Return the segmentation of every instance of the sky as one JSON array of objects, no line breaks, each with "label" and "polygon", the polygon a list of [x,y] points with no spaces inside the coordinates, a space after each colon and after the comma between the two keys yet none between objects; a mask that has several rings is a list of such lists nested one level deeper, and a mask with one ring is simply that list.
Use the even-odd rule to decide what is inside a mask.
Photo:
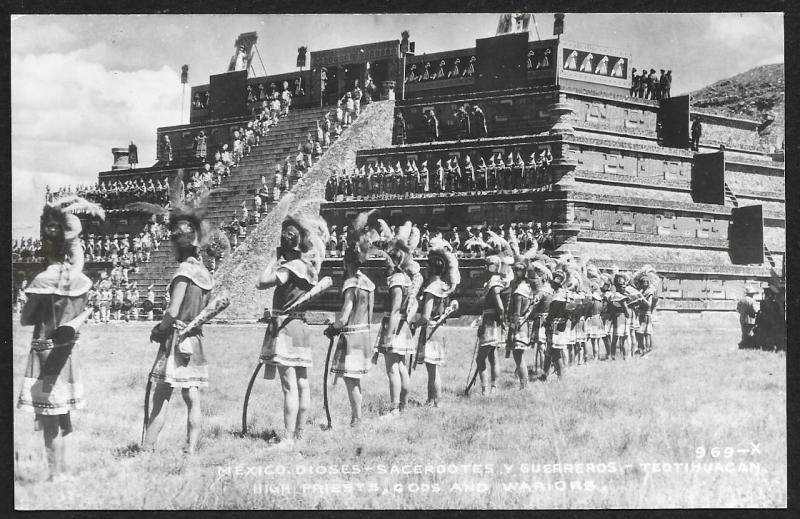
[{"label": "sky", "polygon": [[[38,236],[38,221],[46,185],[54,186],[93,183],[99,172],[112,168],[112,147],[125,147],[132,140],[138,145],[140,166],[155,163],[156,127],[188,122],[190,86],[208,83],[209,75],[225,72],[238,34],[256,30],[258,54],[253,63],[258,76],[296,70],[297,47],[306,46],[312,51],[400,38],[400,31],[409,29],[418,54],[473,47],[476,39],[495,35],[499,14],[259,15],[11,15],[12,237]],[[632,53],[631,66],[673,70],[673,95],[686,93],[757,66],[784,62],[783,14],[779,13],[649,13],[643,14],[567,13],[563,38],[628,50]],[[530,40],[552,38],[553,13],[533,13],[537,26],[530,31]],[[191,66],[182,112],[180,73],[183,63]]]}]

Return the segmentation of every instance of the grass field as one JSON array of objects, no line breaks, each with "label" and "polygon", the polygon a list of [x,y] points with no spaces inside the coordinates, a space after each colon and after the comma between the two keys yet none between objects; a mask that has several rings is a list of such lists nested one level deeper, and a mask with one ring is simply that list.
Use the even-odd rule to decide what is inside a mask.
[{"label": "grass field", "polygon": [[[379,420],[375,417],[388,406],[388,390],[381,362],[363,381],[366,425],[355,431],[349,427],[349,407],[343,382],[330,389],[334,430],[323,432],[322,375],[327,343],[320,327],[312,374],[312,408],[305,438],[293,452],[274,451],[263,439],[282,426],[279,382],[258,379],[250,405],[251,435],[239,436],[242,399],[261,346],[262,326],[206,326],[205,350],[211,365],[211,385],[202,391],[204,422],[198,453],[192,457],[182,455],[186,410],[177,394],[156,453],[135,453],[141,432],[144,386],[156,350],[147,341],[149,326],[142,324],[85,326],[78,352],[88,399],[86,409],[74,413],[71,460],[74,477],[62,483],[47,483],[41,432],[34,433],[32,414],[15,412],[15,502],[17,509],[111,509],[451,508],[785,507],[787,503],[786,404],[785,354],[737,350],[738,330],[704,332],[698,337],[679,331],[657,335],[656,351],[644,358],[571,367],[562,381],[533,382],[527,391],[518,391],[511,360],[501,360],[500,393],[483,398],[478,387],[469,398],[462,397],[474,345],[474,328],[447,329],[449,360],[443,370],[444,406],[437,409],[417,407],[395,420]],[[18,394],[32,331],[14,327],[14,400]],[[412,399],[425,401],[425,370],[414,371]]]}]

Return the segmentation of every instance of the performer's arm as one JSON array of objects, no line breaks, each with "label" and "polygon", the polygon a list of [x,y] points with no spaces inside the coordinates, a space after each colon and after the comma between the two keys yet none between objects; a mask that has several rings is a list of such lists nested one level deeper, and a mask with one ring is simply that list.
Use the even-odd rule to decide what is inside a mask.
[{"label": "performer's arm", "polygon": [[494,287],[492,290],[492,298],[490,299],[496,311],[497,315],[497,320],[502,323],[505,319],[505,312],[504,307],[501,296],[499,287]]},{"label": "performer's arm", "polygon": [[423,305],[421,313],[420,318],[417,322],[417,326],[425,326],[430,320],[433,311],[434,299],[432,295],[426,292],[424,295]]},{"label": "performer's arm", "polygon": [[391,335],[396,334],[401,318],[402,292],[402,288],[399,286],[395,286],[390,289],[392,294],[391,305],[391,310],[389,320],[387,333]]},{"label": "performer's arm", "polygon": [[168,307],[164,314],[161,322],[155,326],[153,331],[159,334],[166,333],[176,320],[183,300],[188,283],[185,278],[179,277],[173,284],[170,296],[170,302]]},{"label": "performer's arm", "polygon": [[341,311],[340,317],[334,325],[335,328],[340,329],[346,326],[354,306],[354,295],[355,289],[350,288],[345,291],[345,296],[343,305]]},{"label": "performer's arm", "polygon": [[276,286],[281,285],[287,282],[289,278],[289,274],[287,270],[284,269],[274,270],[272,264],[263,271],[258,280],[256,285],[257,289],[261,290]]},{"label": "performer's arm", "polygon": [[20,319],[20,324],[23,326],[31,326],[36,324],[36,316],[39,312],[38,311],[39,302],[41,298],[38,294],[30,294],[23,307]]}]

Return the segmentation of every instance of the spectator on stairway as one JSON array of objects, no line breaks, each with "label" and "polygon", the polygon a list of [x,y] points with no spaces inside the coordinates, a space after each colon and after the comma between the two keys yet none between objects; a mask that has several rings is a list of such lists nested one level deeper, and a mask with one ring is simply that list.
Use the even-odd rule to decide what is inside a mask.
[{"label": "spectator on stairway", "polygon": [[460,106],[458,110],[454,114],[458,123],[458,139],[459,141],[466,138],[469,138],[470,134],[470,120],[469,115],[466,109],[467,104]]},{"label": "spectator on stairway", "polygon": [[291,104],[291,100],[292,96],[289,87],[288,82],[284,80],[283,85],[283,90],[281,94],[281,116],[285,117],[289,115],[289,111]]},{"label": "spectator on stairway", "polygon": [[341,102],[336,104],[335,122],[338,127],[343,127],[345,122],[344,111]]},{"label": "spectator on stairway", "polygon": [[195,138],[194,149],[195,147],[195,158],[202,162],[206,161],[207,151],[207,139],[204,130],[201,130]]},{"label": "spectator on stairway", "polygon": [[356,117],[360,116],[361,104],[363,95],[362,91],[359,86],[359,81],[357,78],[355,81],[354,88],[352,92],[352,97],[354,102],[355,116]]},{"label": "spectator on stairway", "polygon": [[245,135],[244,144],[245,144],[244,151],[244,156],[248,155],[251,151],[252,147],[256,145],[256,135],[254,129],[254,124],[251,120],[248,124],[244,134]]},{"label": "spectator on stairway", "polygon": [[146,300],[150,302],[150,309],[147,314],[147,320],[151,322],[154,318],[154,313],[152,309],[155,307],[155,293],[153,290],[154,284],[148,285]]},{"label": "spectator on stairway", "polygon": [[692,122],[691,129],[692,149],[695,151],[699,151],[699,145],[700,139],[702,135],[702,125],[699,118],[695,117]]},{"label": "spectator on stairway", "polygon": [[253,198],[253,219],[256,224],[259,222],[261,211],[261,206],[262,202],[261,198],[257,192]]},{"label": "spectator on stairway", "polygon": [[232,167],[237,167],[243,156],[244,144],[242,138],[242,132],[240,127],[239,129],[235,130],[234,129],[233,142]]},{"label": "spectator on stairway", "polygon": [[311,133],[308,133],[306,140],[302,146],[302,150],[307,170],[311,168],[313,164],[312,158],[314,150],[313,142]]},{"label": "spectator on stairway", "polygon": [[281,103],[279,95],[276,91],[273,95],[272,100],[270,104],[270,112],[271,124],[273,125],[278,123],[279,117],[281,114]]},{"label": "spectator on stairway", "polygon": [[330,118],[330,112],[327,112],[323,119],[322,129],[323,143],[323,148],[327,149],[330,145],[331,141],[331,136],[332,124]]},{"label": "spectator on stairway", "polygon": [[352,97],[351,92],[346,92],[342,100],[343,107],[344,111],[344,121],[343,126],[347,127],[352,123],[355,116],[355,103]]},{"label": "spectator on stairway", "polygon": [[128,159],[129,165],[131,169],[135,168],[138,163],[138,149],[136,145],[131,141],[128,148]]},{"label": "spectator on stairway", "polygon": [[160,156],[162,160],[168,167],[173,160],[173,152],[171,143],[168,135],[164,135],[160,145]]},{"label": "spectator on stairway", "polygon": [[487,136],[488,134],[485,115],[482,109],[477,105],[472,106],[472,126],[473,136],[479,139]]},{"label": "spectator on stairway", "polygon": [[284,163],[282,173],[282,178],[281,189],[283,193],[287,192],[290,187],[290,182],[295,174],[293,170],[291,160],[291,156],[289,155]]},{"label": "spectator on stairway", "polygon": [[631,83],[629,95],[632,97],[638,97],[638,95],[640,84],[640,76],[636,76],[637,69],[632,67],[631,76]]},{"label": "spectator on stairway", "polygon": [[402,112],[398,111],[395,116],[393,132],[394,134],[394,140],[396,145],[401,145],[405,144],[407,133],[406,124]]},{"label": "spectator on stairway", "polygon": [[247,208],[246,201],[242,201],[241,208],[241,215],[240,222],[245,226],[250,224],[250,220],[249,211]]},{"label": "spectator on stairway", "polygon": [[439,124],[435,114],[431,108],[425,112],[425,122],[429,141],[434,141],[438,140],[439,134]]},{"label": "spectator on stairway", "polygon": [[280,198],[284,189],[284,182],[282,172],[281,164],[277,164],[275,170],[273,177],[274,179],[272,194],[271,198],[276,201]]},{"label": "spectator on stairway", "polygon": [[233,160],[230,152],[228,149],[228,144],[223,144],[221,151],[221,162],[226,168],[230,168],[233,164]]},{"label": "spectator on stairway", "polygon": [[313,150],[313,156],[316,160],[317,159],[323,154],[323,150],[321,145],[319,141],[315,141],[313,144],[314,149]]},{"label": "spectator on stairway", "polygon": [[[264,176],[262,176],[262,183],[258,190],[257,195],[261,202],[260,207],[265,211],[268,203],[274,199],[267,184]],[[274,178],[275,182],[277,183],[278,179]],[[279,174],[279,169],[277,173]]]}]

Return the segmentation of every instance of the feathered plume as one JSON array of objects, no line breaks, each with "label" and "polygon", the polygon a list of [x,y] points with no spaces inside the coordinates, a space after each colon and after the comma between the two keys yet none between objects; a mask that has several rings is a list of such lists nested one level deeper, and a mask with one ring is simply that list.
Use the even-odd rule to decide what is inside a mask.
[{"label": "feathered plume", "polygon": [[489,237],[486,242],[493,250],[487,252],[487,255],[498,255],[505,258],[513,259],[514,254],[509,242],[493,231],[489,230],[487,232]]},{"label": "feathered plume", "polygon": [[377,220],[379,227],[379,235],[381,240],[386,242],[390,241],[393,237],[393,233],[390,227],[384,219],[378,218]]},{"label": "feathered plume", "polygon": [[145,202],[133,202],[125,205],[125,210],[129,211],[147,213],[154,215],[161,215],[166,214],[170,211],[164,207],[159,205]]},{"label": "feathered plume", "polygon": [[419,228],[413,225],[408,239],[408,244],[409,250],[413,251],[417,249],[419,245],[421,236]]},{"label": "feathered plume", "polygon": [[661,281],[655,269],[651,265],[647,264],[639,269],[633,276],[633,280],[637,288],[641,290],[641,283],[642,279],[647,278],[649,281],[649,288],[656,296],[659,294],[661,286]]},{"label": "feathered plume", "polygon": [[348,226],[347,233],[348,249],[353,252],[358,263],[363,263],[366,261],[368,252],[372,245],[370,238],[370,233],[367,228],[368,218],[375,210],[362,212],[355,216]]},{"label": "feathered plume", "polygon": [[56,200],[50,204],[52,206],[67,214],[85,214],[97,217],[103,220],[105,219],[105,212],[101,206],[82,197],[75,195],[70,195]]},{"label": "feathered plume", "polygon": [[396,235],[396,239],[400,240],[408,246],[408,243],[412,228],[412,224],[411,221],[406,221],[403,225],[399,227]]}]

